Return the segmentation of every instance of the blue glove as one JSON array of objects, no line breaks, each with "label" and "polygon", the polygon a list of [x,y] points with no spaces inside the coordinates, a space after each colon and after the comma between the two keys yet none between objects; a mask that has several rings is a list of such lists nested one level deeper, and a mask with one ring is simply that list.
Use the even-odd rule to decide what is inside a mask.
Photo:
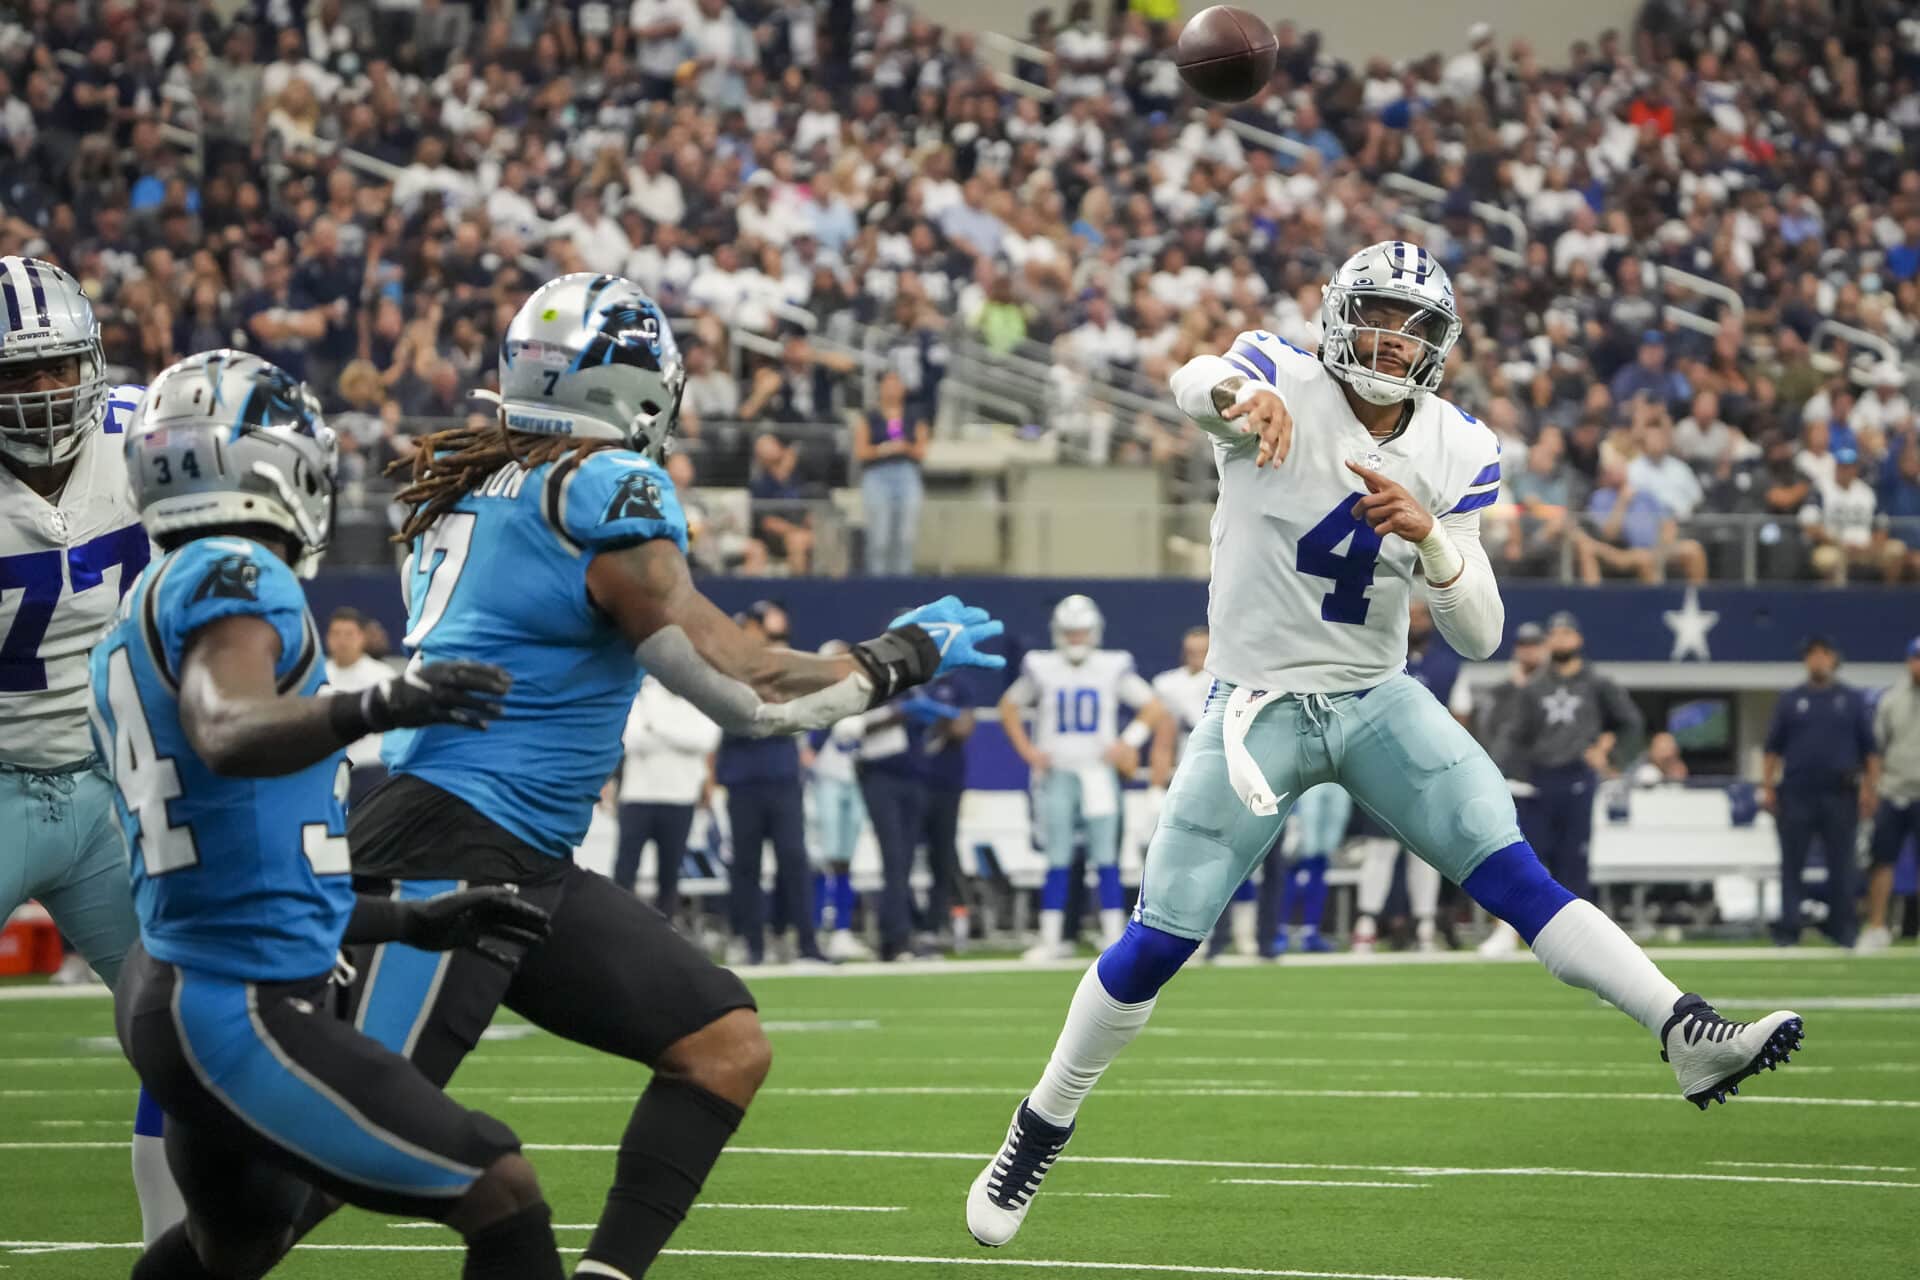
[{"label": "blue glove", "polygon": [[1000,621],[992,619],[986,610],[965,605],[955,596],[945,596],[934,602],[903,613],[889,624],[889,630],[911,624],[919,626],[934,643],[941,656],[935,677],[961,667],[974,667],[992,670],[1005,668],[1004,656],[979,651],[978,644],[1003,634],[1004,626]]},{"label": "blue glove", "polygon": [[925,725],[941,720],[952,720],[960,714],[958,708],[926,696],[914,696],[900,702],[897,708],[906,719],[912,722]]}]

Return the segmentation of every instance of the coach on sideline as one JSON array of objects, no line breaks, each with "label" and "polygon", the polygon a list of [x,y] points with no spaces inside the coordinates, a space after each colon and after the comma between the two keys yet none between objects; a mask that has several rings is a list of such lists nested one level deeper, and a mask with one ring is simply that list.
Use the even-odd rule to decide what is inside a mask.
[{"label": "coach on sideline", "polygon": [[1589,867],[1593,812],[1598,783],[1620,738],[1637,738],[1643,730],[1643,716],[1617,683],[1593,670],[1584,661],[1584,642],[1577,618],[1563,610],[1549,617],[1546,637],[1549,665],[1530,680],[1514,699],[1519,716],[1513,746],[1514,758],[1525,765],[1534,791],[1522,829],[1555,879],[1575,894],[1591,898]]},{"label": "coach on sideline", "polygon": [[1835,680],[1840,657],[1830,640],[1814,635],[1802,647],[1808,681],[1781,695],[1764,743],[1762,805],[1775,815],[1781,849],[1781,903],[1775,938],[1778,945],[1797,945],[1801,931],[1800,913],[1806,857],[1816,836],[1821,840],[1826,864],[1829,913],[1823,930],[1840,946],[1853,945],[1856,921],[1853,874],[1858,823],[1873,812],[1880,766],[1865,698],[1859,690]]},{"label": "coach on sideline", "polygon": [[1874,740],[1881,758],[1877,809],[1875,813],[1866,923],[1856,947],[1863,952],[1882,950],[1892,942],[1887,925],[1887,911],[1894,878],[1894,865],[1907,838],[1920,839],[1920,637],[1914,638],[1907,647],[1907,675],[1883,692],[1873,714]]}]

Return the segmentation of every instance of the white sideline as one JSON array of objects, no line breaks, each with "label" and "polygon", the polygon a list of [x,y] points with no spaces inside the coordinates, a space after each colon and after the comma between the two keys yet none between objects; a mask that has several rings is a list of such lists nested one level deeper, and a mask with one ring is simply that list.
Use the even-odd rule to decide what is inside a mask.
[{"label": "white sideline", "polygon": [[[790,1251],[668,1248],[663,1253],[669,1256],[795,1261],[813,1261],[925,1266],[968,1266],[1044,1270],[1075,1270],[1208,1276],[1257,1277],[1279,1280],[1464,1280],[1460,1277],[1350,1271],[1325,1271],[1097,1261],[1027,1259],[969,1256],[893,1255]],[[0,1251],[18,1255],[64,1252],[141,1250],[139,1242],[31,1241],[0,1240]],[[462,1244],[410,1245],[302,1244],[296,1247],[299,1252],[456,1253],[465,1251]],[[581,1253],[582,1249],[562,1247],[561,1253]]]}]

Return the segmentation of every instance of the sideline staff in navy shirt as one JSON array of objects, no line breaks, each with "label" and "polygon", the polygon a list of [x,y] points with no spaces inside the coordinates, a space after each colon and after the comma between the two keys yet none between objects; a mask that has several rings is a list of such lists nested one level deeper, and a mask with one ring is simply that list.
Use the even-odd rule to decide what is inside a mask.
[{"label": "sideline staff in navy shirt", "polygon": [[1879,765],[1868,706],[1860,690],[1835,680],[1840,657],[1831,642],[1817,635],[1807,641],[1802,652],[1809,679],[1780,697],[1764,744],[1762,805],[1775,814],[1782,858],[1781,916],[1774,934],[1779,945],[1792,945],[1798,942],[1805,862],[1814,838],[1820,839],[1826,863],[1829,913],[1824,930],[1838,945],[1852,946],[1856,930],[1854,879],[1855,843],[1859,820],[1872,813]]}]

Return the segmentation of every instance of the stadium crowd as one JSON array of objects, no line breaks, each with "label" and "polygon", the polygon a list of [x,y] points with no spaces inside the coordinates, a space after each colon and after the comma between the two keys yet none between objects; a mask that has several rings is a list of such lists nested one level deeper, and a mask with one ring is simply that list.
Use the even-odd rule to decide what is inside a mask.
[{"label": "stadium crowd", "polygon": [[[130,382],[197,348],[241,344],[312,380],[350,436],[347,480],[360,485],[409,452],[412,423],[461,417],[490,375],[504,321],[538,278],[582,268],[633,276],[677,315],[690,366],[682,481],[746,486],[769,506],[709,565],[806,569],[811,535],[793,502],[846,482],[856,437],[923,443],[953,352],[1040,353],[1070,385],[1112,382],[1160,400],[1167,372],[1249,327],[1313,348],[1320,281],[1354,247],[1403,234],[1417,237],[1452,270],[1468,327],[1445,391],[1505,437],[1510,500],[1491,527],[1497,562],[1511,572],[1628,575],[1920,578],[1920,438],[1905,387],[1920,314],[1920,21],[1901,0],[1648,0],[1632,32],[1606,32],[1555,55],[1476,24],[1453,56],[1343,62],[1285,23],[1272,88],[1230,118],[1287,140],[1267,146],[1186,95],[1169,56],[1177,24],[1082,0],[1039,12],[1005,76],[969,35],[943,31],[897,0],[521,0],[27,0],[0,19],[0,251],[43,253],[73,268],[99,304],[110,359]],[[1197,446],[1148,414],[1112,433],[1097,458],[1165,460]],[[847,413],[880,406],[878,367],[899,375],[881,429]],[[1525,245],[1482,215],[1488,203],[1525,221]],[[1687,291],[1667,267],[1728,287],[1718,300]],[[1397,173],[1443,190],[1429,203],[1386,181]]]}]

